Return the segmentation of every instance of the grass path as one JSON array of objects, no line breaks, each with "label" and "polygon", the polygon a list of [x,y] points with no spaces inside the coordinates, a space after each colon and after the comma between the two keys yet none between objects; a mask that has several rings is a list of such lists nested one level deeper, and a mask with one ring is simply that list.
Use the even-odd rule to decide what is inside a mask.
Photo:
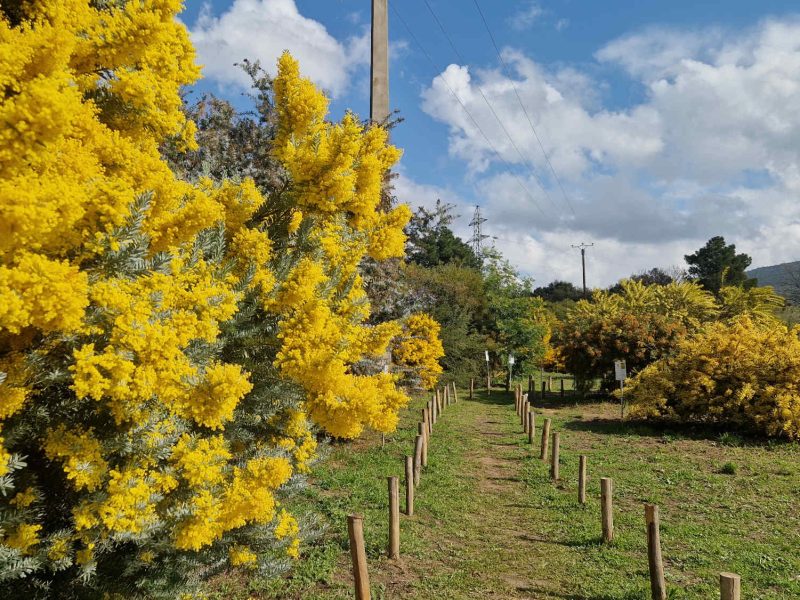
[{"label": "grass path", "polygon": [[[463,400],[446,410],[436,427],[412,518],[401,516],[401,561],[386,560],[387,520],[386,475],[403,475],[403,457],[412,451],[421,400],[405,414],[399,428],[381,447],[379,435],[333,448],[299,507],[324,514],[329,527],[320,539],[304,548],[304,559],[289,577],[274,582],[231,575],[216,581],[217,598],[298,598],[323,600],[353,598],[345,522],[347,513],[363,513],[373,598],[533,598],[587,600],[645,600],[649,597],[642,503],[655,501],[661,508],[664,555],[671,598],[698,600],[717,597],[716,573],[727,569],[742,574],[746,599],[781,600],[800,597],[800,453],[798,444],[749,445],[734,436],[710,436],[690,430],[662,431],[643,424],[619,422],[617,406],[602,404],[566,405],[555,399],[538,406],[537,429],[548,416],[561,434],[561,481],[556,485],[549,481],[547,464],[538,459],[539,439],[532,449],[521,431],[510,394],[495,391],[489,399]],[[600,544],[599,477],[614,477],[616,538],[611,545]],[[577,504],[577,454],[589,455],[589,499],[586,506]]]}]

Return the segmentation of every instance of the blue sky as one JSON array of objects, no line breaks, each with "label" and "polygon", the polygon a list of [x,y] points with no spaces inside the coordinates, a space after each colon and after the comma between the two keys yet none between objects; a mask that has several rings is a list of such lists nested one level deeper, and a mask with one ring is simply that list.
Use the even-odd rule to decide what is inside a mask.
[{"label": "blue sky", "polygon": [[[713,235],[722,234],[752,255],[757,265],[800,259],[800,113],[800,52],[800,9],[793,1],[593,1],[479,1],[511,72],[504,71],[472,0],[428,0],[459,51],[455,55],[422,0],[394,0],[394,6],[434,61],[434,68],[391,10],[390,104],[406,119],[393,133],[393,141],[404,149],[397,189],[401,201],[429,205],[438,197],[457,205],[456,232],[466,237],[473,205],[481,204],[494,242],[519,268],[543,284],[555,278],[579,281],[579,259],[569,244],[584,241],[596,243],[589,255],[589,285],[602,285],[651,266],[671,267]],[[271,68],[279,51],[286,47],[301,59],[301,68],[331,93],[333,118],[350,109],[365,117],[368,111],[368,0],[215,0],[211,3],[191,0],[181,17],[192,33],[207,78],[196,87],[229,98],[244,108],[243,83],[231,63],[248,56]],[[462,101],[481,128],[478,132],[460,105]],[[543,147],[524,117],[522,106],[532,120]]]}]

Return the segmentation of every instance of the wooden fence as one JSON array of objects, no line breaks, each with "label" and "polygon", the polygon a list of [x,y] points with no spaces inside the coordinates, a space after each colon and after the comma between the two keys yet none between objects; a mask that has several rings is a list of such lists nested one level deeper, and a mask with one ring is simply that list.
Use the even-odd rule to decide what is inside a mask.
[{"label": "wooden fence", "polygon": [[[448,407],[458,401],[458,393],[454,382],[442,388],[438,388],[421,412],[422,419],[419,423],[413,455],[405,457],[404,463],[406,500],[405,515],[411,519],[414,515],[414,490],[420,483],[422,471],[427,464],[427,452],[438,420]],[[644,511],[651,596],[653,600],[668,600],[660,538],[660,519],[658,505],[644,504]],[[355,596],[357,600],[369,600],[371,596],[363,532],[363,519],[359,514],[348,515],[348,531],[354,580]],[[560,480],[561,446],[560,432],[555,431],[551,418],[544,418],[539,453],[540,460],[549,462],[551,480],[556,483]],[[386,552],[390,559],[400,558],[400,533],[399,478],[391,475],[388,479],[389,535]],[[515,386],[515,408],[522,428],[532,449],[535,443],[536,412],[531,401],[532,384],[529,380],[529,393],[523,393],[521,385]],[[600,520],[603,543],[611,543],[614,538],[613,482],[611,478],[600,477]],[[741,600],[741,578],[736,574],[723,572],[719,574],[720,600]],[[577,502],[586,504],[588,459],[587,455],[579,455]],[[474,378],[470,381],[469,398],[474,398]],[[542,382],[542,395],[544,395],[544,382]],[[563,379],[561,391],[563,395]]]},{"label": "wooden fence", "polygon": [[[454,382],[436,390],[421,412],[422,418],[418,425],[418,433],[415,439],[413,455],[404,457],[405,488],[405,515],[410,518],[414,516],[414,505],[415,489],[420,483],[423,470],[427,465],[428,448],[434,432],[436,424],[446,409],[458,401],[458,392]],[[369,600],[371,596],[368,569],[363,532],[363,516],[356,514],[347,516],[355,595],[357,600]],[[400,555],[400,536],[401,532],[399,478],[390,475],[387,479],[388,485],[388,506],[389,532],[387,544],[387,556],[391,559],[398,559]],[[470,384],[470,399],[474,394],[474,379]]]},{"label": "wooden fence", "polygon": [[[648,562],[652,600],[667,600],[667,594],[660,537],[660,521],[658,505],[645,504],[644,509]],[[539,456],[541,460],[549,460],[550,478],[554,483],[559,481],[560,451],[560,432],[550,430],[554,427],[551,419],[545,418],[543,423]],[[603,476],[600,480],[601,485],[600,504],[600,518],[603,543],[611,543],[614,537],[613,506],[613,480]],[[521,384],[515,387],[515,408],[522,424],[523,432],[527,434],[529,444],[534,445],[535,410],[529,399],[533,385],[529,379],[529,392],[523,394]],[[740,600],[741,592],[741,581],[739,575],[725,572],[719,574],[720,600]],[[580,454],[578,473],[578,502],[582,504],[586,503],[586,486],[588,457]],[[542,398],[544,395],[544,382],[542,382]]]}]

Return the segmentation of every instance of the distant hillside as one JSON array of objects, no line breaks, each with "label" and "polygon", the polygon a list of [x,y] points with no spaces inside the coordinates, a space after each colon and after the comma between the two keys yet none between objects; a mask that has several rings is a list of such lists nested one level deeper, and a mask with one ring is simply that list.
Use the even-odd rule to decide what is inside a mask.
[{"label": "distant hillside", "polygon": [[756,268],[746,272],[749,277],[757,278],[759,286],[770,285],[774,287],[777,292],[785,297],[795,300],[800,299],[800,261],[795,261],[776,265]]}]

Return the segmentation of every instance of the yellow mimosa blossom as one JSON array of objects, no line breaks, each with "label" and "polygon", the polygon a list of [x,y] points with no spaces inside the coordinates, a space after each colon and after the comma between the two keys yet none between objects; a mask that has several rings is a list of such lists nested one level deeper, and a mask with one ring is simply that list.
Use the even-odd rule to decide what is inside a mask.
[{"label": "yellow mimosa blossom", "polygon": [[302,223],[303,219],[303,213],[299,210],[295,210],[292,214],[292,216],[288,226],[288,232],[290,235],[295,233],[300,227]]},{"label": "yellow mimosa blossom", "polygon": [[257,562],[257,555],[246,546],[238,545],[229,548],[229,560],[232,566],[252,566],[254,567]]},{"label": "yellow mimosa blossom", "polygon": [[34,487],[29,487],[18,493],[11,499],[10,503],[20,509],[26,508],[35,502],[38,496],[38,495]]},{"label": "yellow mimosa blossom", "polygon": [[103,457],[100,443],[94,436],[92,430],[67,431],[62,424],[57,429],[49,431],[42,448],[49,459],[61,461],[67,478],[77,490],[85,489],[92,491],[99,487],[107,475],[108,464]]},{"label": "yellow mimosa blossom", "polygon": [[28,554],[31,548],[40,542],[39,536],[39,532],[43,527],[38,524],[20,524],[3,540],[3,544],[11,548],[15,548],[24,554]]},{"label": "yellow mimosa blossom", "polygon": [[445,355],[439,336],[440,326],[433,318],[423,313],[418,313],[410,316],[405,323],[406,330],[404,336],[395,347],[393,351],[395,360],[400,364],[418,368],[423,387],[427,389],[432,389],[443,370],[437,360]]},{"label": "yellow mimosa blossom", "polygon": [[70,544],[68,539],[64,537],[56,537],[51,543],[47,554],[49,559],[53,561],[58,561],[62,560],[68,556],[70,551]]}]

